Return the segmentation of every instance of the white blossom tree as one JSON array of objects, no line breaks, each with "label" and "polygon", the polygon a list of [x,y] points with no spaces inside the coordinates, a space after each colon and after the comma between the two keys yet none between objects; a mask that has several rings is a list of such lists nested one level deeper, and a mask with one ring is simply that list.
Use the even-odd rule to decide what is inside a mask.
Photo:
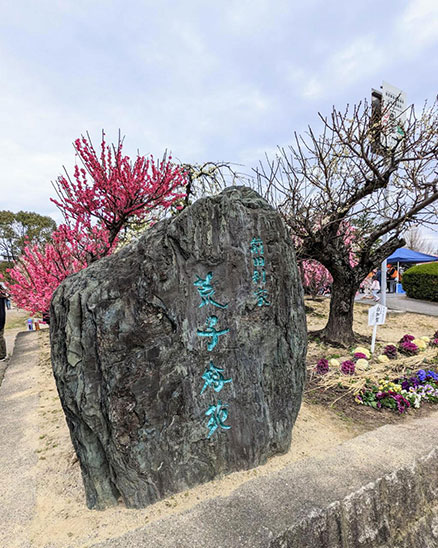
[{"label": "white blossom tree", "polygon": [[303,259],[315,259],[325,266],[333,277],[332,292],[328,323],[318,336],[333,343],[350,344],[356,339],[353,330],[353,308],[355,295],[363,279],[396,249],[404,245],[403,233],[413,224],[437,222],[436,202],[438,197],[438,105],[436,101],[430,107],[426,104],[418,115],[413,106],[408,109],[403,127],[394,137],[394,127],[383,123],[389,104],[377,118],[367,101],[342,112],[334,109],[329,119],[321,116],[322,132],[318,136],[310,127],[305,135],[295,135],[294,143],[288,148],[280,148],[275,158],[267,158],[256,171],[260,188],[265,185],[267,197],[276,202],[299,245],[297,254]]}]

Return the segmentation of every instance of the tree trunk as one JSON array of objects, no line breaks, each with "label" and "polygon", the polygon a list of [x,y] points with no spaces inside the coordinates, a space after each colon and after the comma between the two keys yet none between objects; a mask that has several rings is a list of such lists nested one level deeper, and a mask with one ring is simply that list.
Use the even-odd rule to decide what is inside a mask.
[{"label": "tree trunk", "polygon": [[327,324],[321,332],[320,335],[325,341],[337,344],[348,345],[354,342],[355,338],[353,330],[353,317],[354,299],[360,284],[356,280],[355,278],[346,276],[338,277],[333,276],[333,280],[331,297],[329,318]]}]

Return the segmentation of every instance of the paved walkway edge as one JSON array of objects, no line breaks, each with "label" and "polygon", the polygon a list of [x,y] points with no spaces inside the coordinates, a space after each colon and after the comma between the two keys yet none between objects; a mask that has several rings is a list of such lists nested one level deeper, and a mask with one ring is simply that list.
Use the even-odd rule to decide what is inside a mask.
[{"label": "paved walkway edge", "polygon": [[0,388],[0,491],[1,495],[0,512],[0,546],[5,547],[19,546],[21,548],[33,547],[29,537],[30,523],[34,515],[36,498],[36,481],[34,468],[37,463],[37,457],[35,452],[38,439],[37,423],[35,417],[38,404],[38,392],[36,387],[39,350],[37,334],[33,332],[22,332],[17,335],[14,350]]},{"label": "paved walkway edge", "polygon": [[93,548],[268,548],[362,548],[391,548],[438,547],[438,442],[436,434],[438,425],[438,412],[425,419],[412,419],[401,425],[387,425],[338,446],[320,458],[311,458],[299,461],[270,476],[252,480],[234,491],[230,496],[207,501],[182,514],[166,518],[115,539],[93,545]]},{"label": "paved walkway edge", "polygon": [[[438,316],[438,302],[426,301],[409,298],[405,295],[391,293],[386,296],[387,300],[386,304],[390,312],[404,312],[424,315],[433,316]],[[373,306],[377,303],[372,299],[365,299],[362,294],[360,297],[356,297],[355,302],[360,304],[364,304],[369,306]]]}]

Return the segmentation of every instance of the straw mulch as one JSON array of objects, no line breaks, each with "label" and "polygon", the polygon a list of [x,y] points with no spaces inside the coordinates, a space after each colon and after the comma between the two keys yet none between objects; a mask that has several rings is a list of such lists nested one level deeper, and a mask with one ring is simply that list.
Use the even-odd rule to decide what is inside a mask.
[{"label": "straw mulch", "polygon": [[[420,369],[435,369],[437,358],[437,349],[429,346],[426,350],[415,356],[403,357],[384,363],[369,361],[369,368],[362,370],[356,370],[355,375],[346,375],[341,372],[339,368],[330,368],[329,372],[321,376],[315,372],[314,365],[308,367],[308,387],[305,394],[310,394],[315,391],[326,391],[342,389],[342,394],[332,402],[332,405],[342,398],[348,396],[354,396],[360,393],[364,389],[367,384],[371,384],[378,385],[380,381],[384,379],[391,380],[406,376],[411,376]],[[339,363],[352,357],[338,358]]]}]

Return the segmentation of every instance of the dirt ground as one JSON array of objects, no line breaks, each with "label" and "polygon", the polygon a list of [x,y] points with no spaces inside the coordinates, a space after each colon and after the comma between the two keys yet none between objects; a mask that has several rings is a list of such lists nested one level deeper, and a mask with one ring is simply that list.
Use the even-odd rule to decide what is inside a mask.
[{"label": "dirt ground", "polygon": [[[427,336],[431,337],[438,328],[438,317],[395,311],[388,311],[386,324],[378,327],[376,345],[376,349],[383,347],[387,344],[396,343],[405,333],[414,334],[416,337]],[[324,327],[328,316],[329,306],[329,298],[320,298],[318,299],[306,299],[306,304],[307,308],[312,310],[307,313],[307,326],[309,331],[316,331]],[[354,313],[354,331],[360,335],[371,338],[373,328],[368,326],[368,314],[369,306],[362,303],[356,303]],[[310,341],[307,358],[309,363],[314,358],[321,357],[321,345]],[[323,351],[330,355],[349,355],[345,351],[336,347],[325,346]]]},{"label": "dirt ground", "polygon": [[36,515],[32,525],[32,538],[35,546],[44,547],[50,541],[50,546],[59,547],[73,546],[82,547],[89,543],[114,537],[167,515],[185,510],[201,501],[218,495],[225,496],[250,478],[266,475],[296,460],[310,456],[323,454],[329,447],[358,435],[363,431],[362,427],[341,420],[335,413],[320,406],[303,405],[293,432],[293,441],[291,449],[287,454],[271,458],[267,464],[253,470],[231,474],[223,478],[173,496],[142,510],[129,510],[121,506],[100,512],[87,510],[79,466],[75,456],[57,394],[50,364],[48,332],[40,332],[41,355],[39,383],[40,407],[35,418],[38,422],[40,434],[39,439],[37,474],[38,479]]},{"label": "dirt ground", "polygon": [[[328,405],[332,396],[306,391],[303,404],[293,431],[293,439],[290,451],[286,454],[270,459],[267,464],[249,471],[235,473],[174,496],[141,510],[126,509],[122,505],[102,511],[87,510],[78,461],[73,450],[51,371],[48,332],[42,330],[39,335],[41,354],[37,389],[40,397],[39,409],[35,417],[39,428],[37,476],[37,498],[36,511],[32,526],[32,546],[39,547],[63,548],[70,547],[85,547],[95,542],[115,537],[165,516],[185,510],[208,498],[227,495],[240,485],[253,477],[266,475],[302,458],[321,455],[331,447],[358,435],[383,423],[407,419],[390,413],[382,413],[348,402],[332,408]],[[411,332],[418,336],[429,335],[438,329],[438,319],[414,314],[389,314],[387,324],[379,330],[378,339],[383,343],[396,342],[404,333]],[[327,312],[328,301],[324,300],[319,302],[312,301],[307,303],[313,310],[308,315],[308,329],[317,329],[323,327]],[[324,347],[313,341],[309,346],[308,364],[311,369],[315,360],[329,353],[340,355],[339,349]],[[367,307],[357,304],[355,330],[364,335],[370,335],[370,329],[367,324]]]}]

